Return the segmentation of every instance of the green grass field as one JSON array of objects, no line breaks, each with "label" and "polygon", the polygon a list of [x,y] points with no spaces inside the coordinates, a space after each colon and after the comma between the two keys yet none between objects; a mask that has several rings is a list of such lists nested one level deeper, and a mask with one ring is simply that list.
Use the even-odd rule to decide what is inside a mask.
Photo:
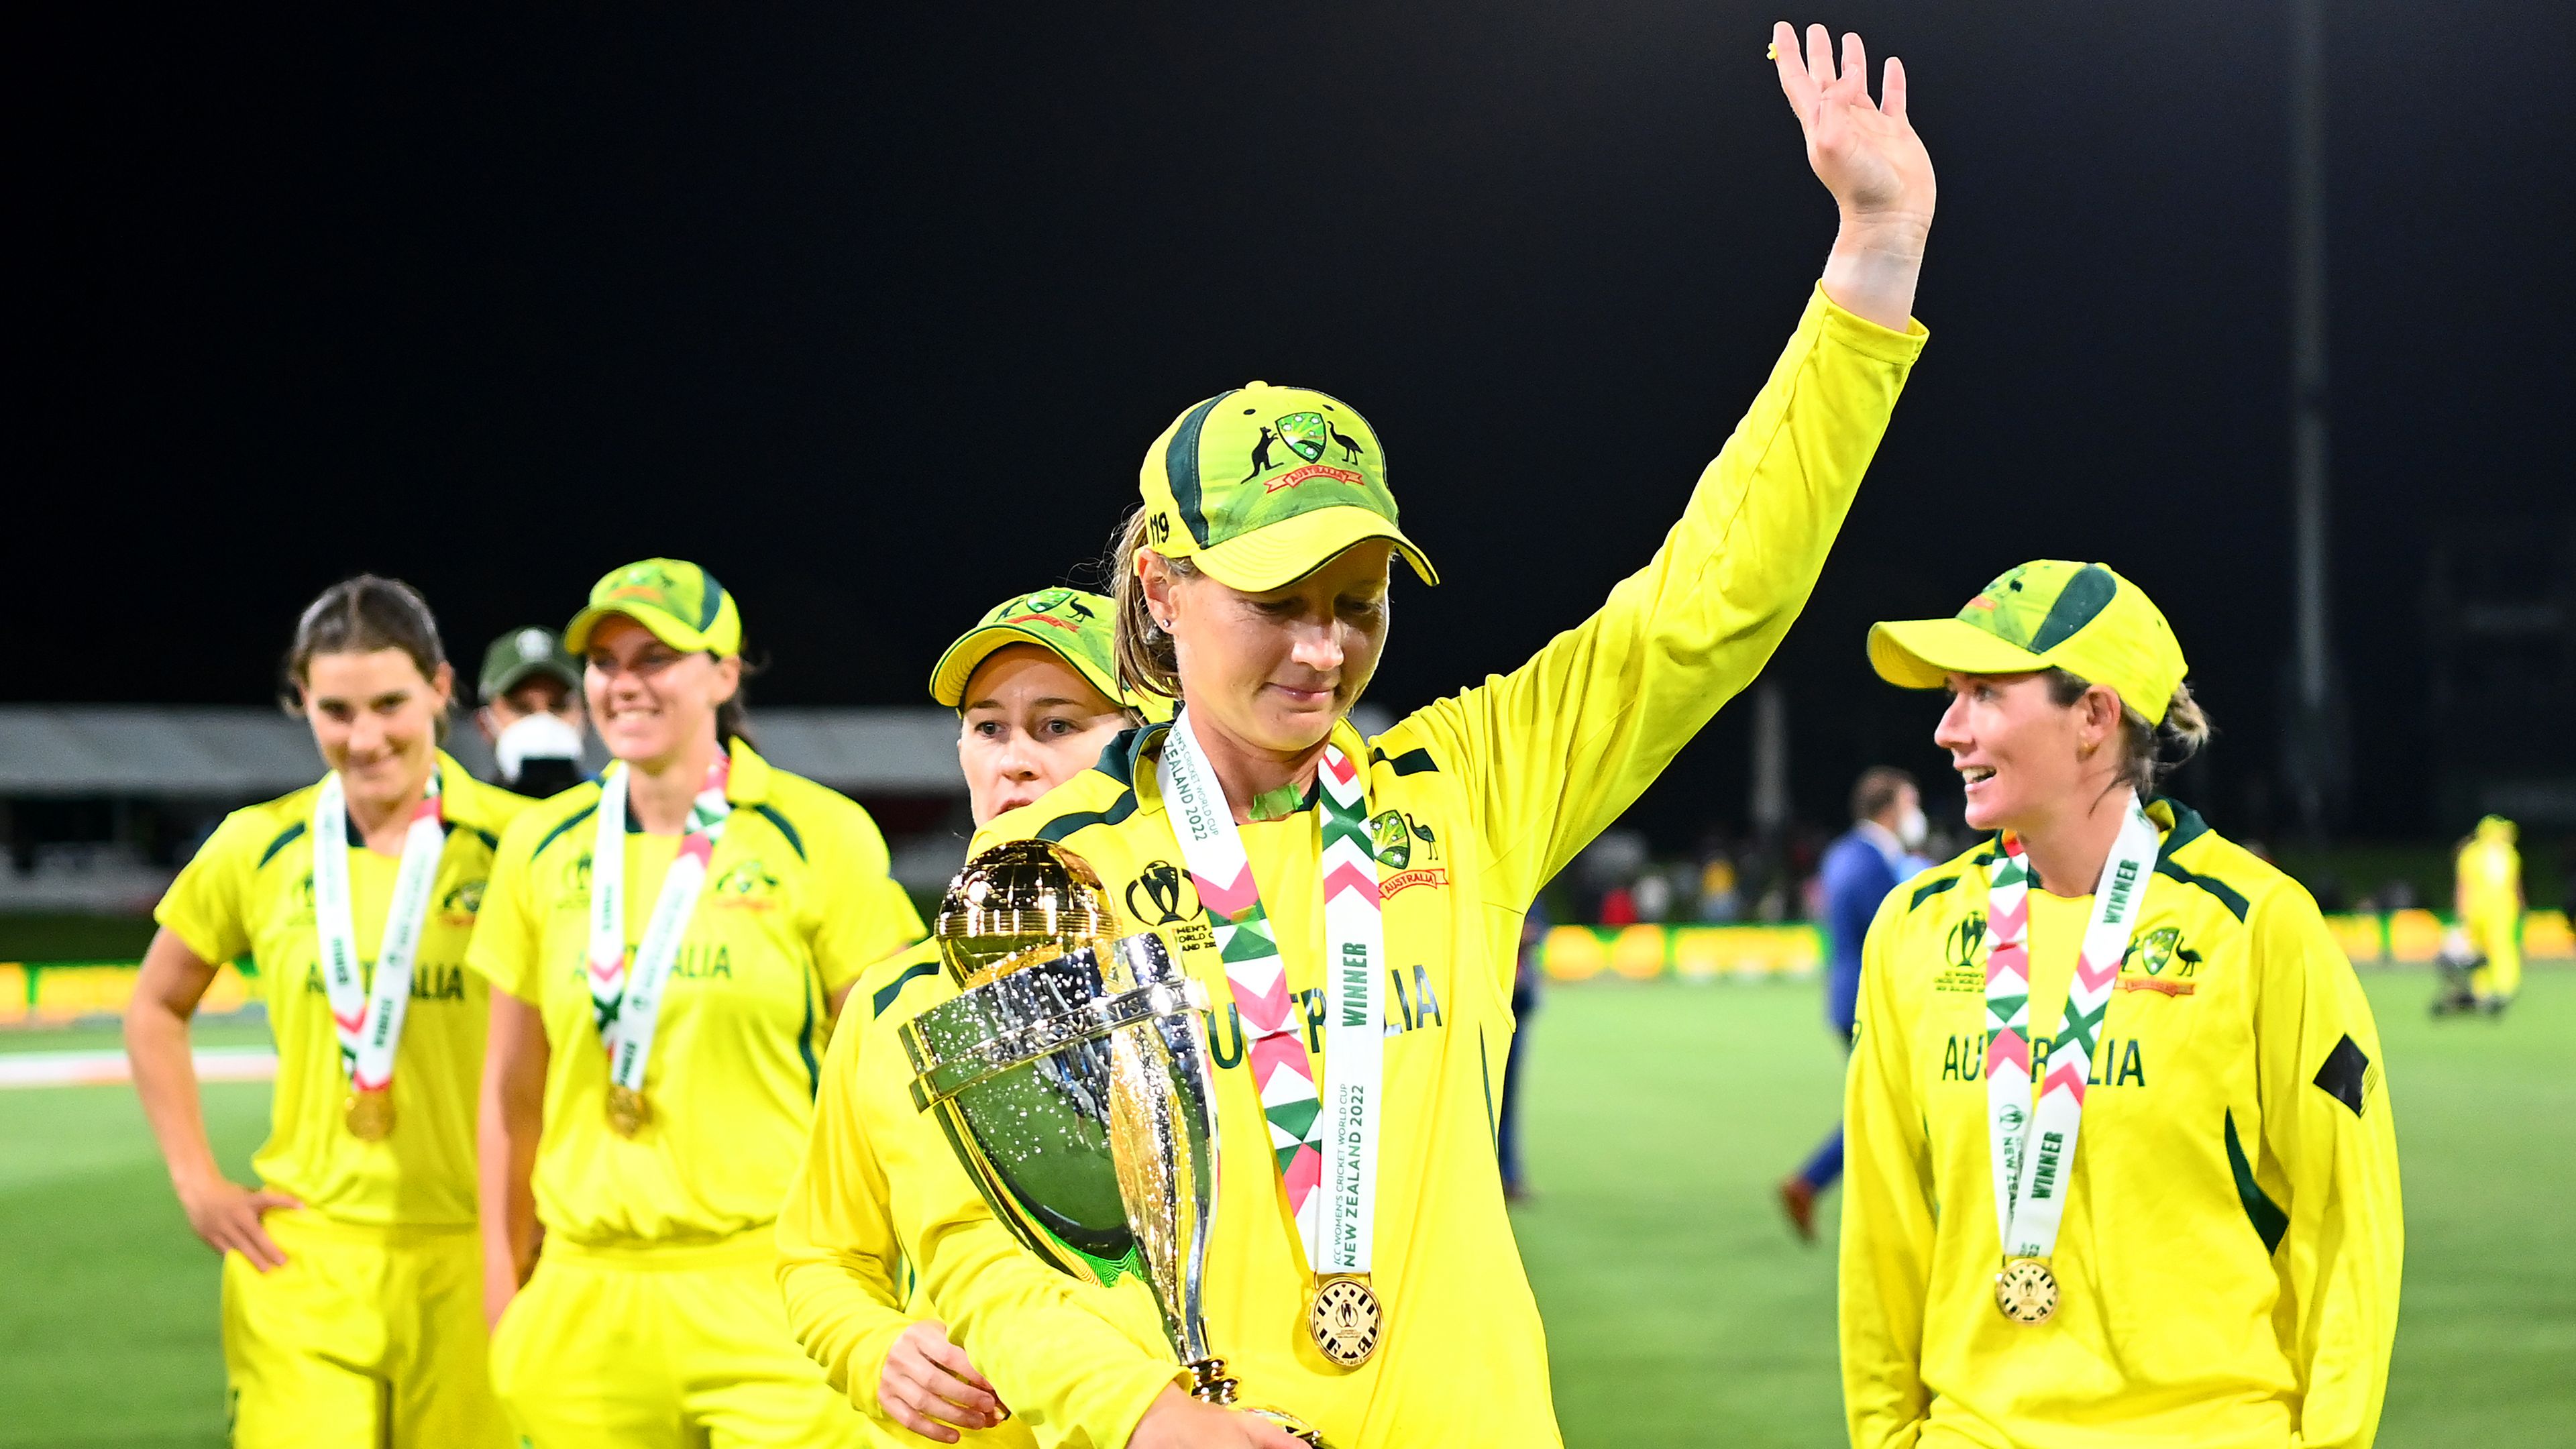
[{"label": "green grass field", "polygon": [[[1780,1221],[1769,1192],[1833,1119],[1840,1061],[1818,1022],[1812,985],[1567,987],[1554,993],[1532,1025],[1527,1132],[1537,1199],[1518,1212],[1519,1240],[1547,1318],[1560,1417],[1574,1446],[1823,1446],[1841,1443],[1830,1247],[1801,1248]],[[2566,1444],[2576,1417],[2576,1131],[2576,971],[2542,969],[2508,1021],[2429,1024],[2421,1013],[2429,984],[2417,975],[2372,977],[2405,1157],[2410,1240],[2402,1324],[2381,1444],[2394,1448]],[[0,1403],[0,1447],[210,1449],[222,1441],[215,1260],[189,1236],[128,1091],[88,1088],[0,1093]],[[242,1172],[263,1126],[265,1087],[209,1086],[208,1113],[221,1157]],[[0,1047],[111,1045],[114,1034],[85,1031],[0,1041]]]}]

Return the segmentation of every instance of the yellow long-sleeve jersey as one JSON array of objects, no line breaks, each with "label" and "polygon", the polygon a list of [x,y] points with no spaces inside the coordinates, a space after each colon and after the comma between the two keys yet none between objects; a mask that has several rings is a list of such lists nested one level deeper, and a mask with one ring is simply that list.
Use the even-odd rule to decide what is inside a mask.
[{"label": "yellow long-sleeve jersey", "polygon": [[[1991,1297],[2001,1254],[1989,1163],[1983,949],[1991,843],[1916,877],[1887,897],[1866,939],[1855,1053],[1848,1081],[1840,1323],[1847,1411],[1855,1449],[1889,1446],[2192,1445],[2197,1449],[2364,1446],[2375,1434],[2396,1320],[2403,1241],[2395,1135],[2378,1036],[2362,989],[2305,889],[2168,800],[2153,801],[2162,846],[2100,1033],[2053,1268],[2064,1295],[2054,1319],[2032,1328],[2004,1320]],[[2040,1077],[2093,902],[2029,892],[2033,1077]]]},{"label": "yellow long-sleeve jersey", "polygon": [[[868,1415],[877,1441],[889,1445],[931,1444],[887,1417],[875,1391],[895,1339],[917,1320],[943,1318],[916,1273],[922,1205],[947,1203],[973,1192],[935,1120],[916,1110],[907,1091],[911,1073],[897,1030],[916,1014],[955,995],[930,941],[864,973],[845,1005],[825,1058],[809,1150],[788,1191],[777,1222],[780,1282],[791,1326],[809,1355],[823,1365],[828,1381]],[[1114,1289],[1063,1281],[1064,1293],[1150,1354],[1163,1343],[1155,1305],[1141,1280],[1130,1278]],[[1026,1417],[1015,1417],[990,1430],[961,1432],[960,1449],[1023,1449],[1036,1443]],[[1015,1389],[995,1380],[1005,1404],[1015,1402]]]},{"label": "yellow long-sleeve jersey", "polygon": [[[1416,712],[1373,741],[1337,726],[1339,747],[1367,766],[1389,971],[1373,1281],[1387,1324],[1374,1357],[1347,1372],[1324,1359],[1305,1333],[1312,1280],[1282,1190],[1222,964],[1156,785],[1161,729],[1126,735],[1095,768],[980,833],[976,847],[1033,836],[1062,842],[1097,868],[1130,928],[1160,932],[1209,992],[1221,1159],[1205,1301],[1212,1344],[1242,1380],[1244,1400],[1295,1412],[1344,1449],[1558,1445],[1543,1332],[1504,1208],[1492,1132],[1514,1023],[1508,999],[1524,913],[1538,888],[1639,795],[1687,740],[1761,668],[1808,596],[1924,338],[1920,328],[1892,332],[1833,307],[1819,291],[1751,409],[1703,476],[1661,550],[1586,622],[1556,638],[1526,665]],[[1087,1327],[1048,1271],[970,1194],[953,1194],[949,1212],[925,1225],[924,1278],[962,1341],[1044,1442],[1123,1446],[1148,1403],[1176,1378],[1172,1359]],[[1242,828],[1250,865],[1319,1059],[1324,979],[1317,826],[1312,799],[1295,815]]]}]

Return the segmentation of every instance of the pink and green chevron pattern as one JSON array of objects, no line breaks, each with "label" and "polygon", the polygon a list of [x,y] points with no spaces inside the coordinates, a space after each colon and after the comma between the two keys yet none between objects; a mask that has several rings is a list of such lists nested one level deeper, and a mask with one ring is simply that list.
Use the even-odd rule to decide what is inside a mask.
[{"label": "pink and green chevron pattern", "polygon": [[[1323,1173],[1321,1111],[1316,1066],[1301,1034],[1303,1022],[1285,982],[1284,964],[1248,862],[1234,881],[1216,881],[1192,871],[1193,886],[1215,922],[1214,933],[1246,1039],[1250,1064],[1270,1128],[1272,1147],[1292,1211],[1302,1231],[1310,1228],[1315,1192]],[[1339,747],[1327,745],[1320,770],[1322,851],[1320,859],[1326,910],[1357,897],[1377,909],[1377,882],[1366,830],[1365,778]]]}]

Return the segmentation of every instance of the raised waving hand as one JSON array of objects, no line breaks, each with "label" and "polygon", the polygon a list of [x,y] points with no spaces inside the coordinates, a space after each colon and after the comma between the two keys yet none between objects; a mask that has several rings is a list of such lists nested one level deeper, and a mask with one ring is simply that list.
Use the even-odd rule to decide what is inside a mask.
[{"label": "raised waving hand", "polygon": [[1906,327],[1937,190],[1929,155],[1907,116],[1907,75],[1900,60],[1887,60],[1878,101],[1869,96],[1866,49],[1857,33],[1845,34],[1838,67],[1831,37],[1823,25],[1809,26],[1803,54],[1794,28],[1782,21],[1773,30],[1773,56],[1781,87],[1800,123],[1812,169],[1836,199],[1843,222],[1823,280],[1828,296],[1848,310],[1893,329]]}]

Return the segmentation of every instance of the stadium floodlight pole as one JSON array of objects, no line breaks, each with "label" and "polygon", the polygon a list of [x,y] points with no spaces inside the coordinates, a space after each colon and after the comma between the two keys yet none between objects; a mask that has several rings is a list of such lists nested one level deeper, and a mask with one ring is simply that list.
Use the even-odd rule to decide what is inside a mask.
[{"label": "stadium floodlight pole", "polygon": [[1792,813],[1789,782],[1787,703],[1782,687],[1776,680],[1764,679],[1752,690],[1753,730],[1751,797],[1749,813],[1758,838],[1768,845],[1784,836]]},{"label": "stadium floodlight pole", "polygon": [[2294,672],[2295,718],[2288,733],[2295,795],[2303,826],[2312,837],[2323,832],[2338,740],[2328,723],[2331,690],[2327,538],[2328,462],[2325,200],[2324,0],[2289,0],[2291,31],[2291,150],[2292,414],[2296,648]]}]

